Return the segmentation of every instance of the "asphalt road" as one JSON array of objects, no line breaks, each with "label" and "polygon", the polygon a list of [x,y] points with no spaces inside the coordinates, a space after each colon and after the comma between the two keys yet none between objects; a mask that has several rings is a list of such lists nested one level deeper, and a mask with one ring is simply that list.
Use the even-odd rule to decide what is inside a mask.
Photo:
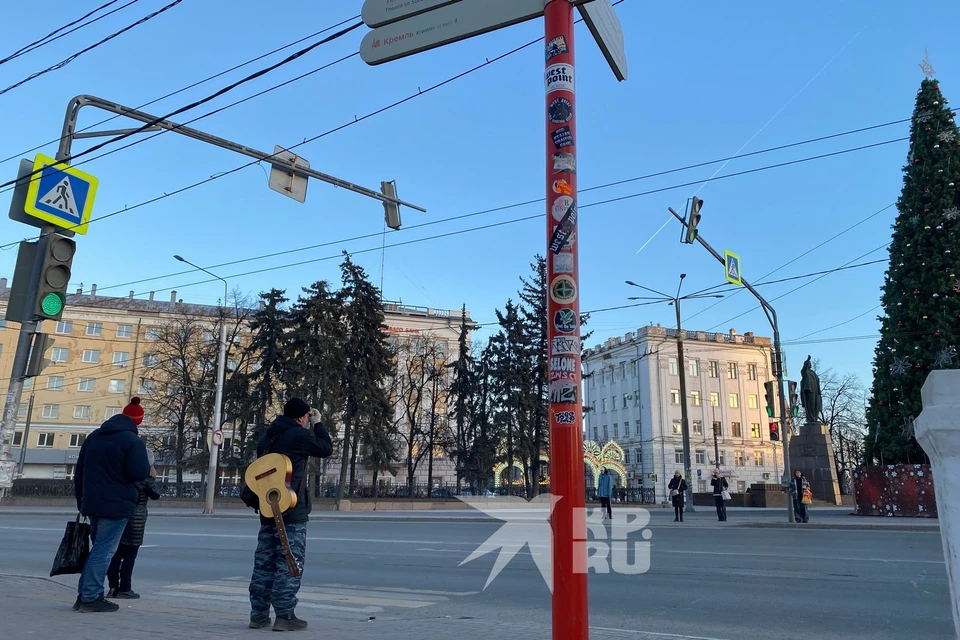
[{"label": "asphalt road", "polygon": [[[787,529],[676,525],[659,517],[652,527],[650,570],[640,575],[590,574],[590,625],[596,627],[648,631],[720,640],[748,637],[768,639],[851,638],[953,638],[948,586],[938,532]],[[373,615],[379,618],[467,617],[497,619],[508,629],[511,621],[550,623],[550,594],[527,548],[518,554],[485,590],[496,552],[460,566],[460,562],[500,527],[500,523],[450,522],[315,521],[308,528],[308,557],[301,595],[302,617],[318,621],[326,617],[365,619]],[[148,521],[145,543],[137,563],[134,586],[145,598],[171,606],[247,609],[246,582],[251,569],[257,524],[252,519],[155,517]],[[0,515],[0,574],[47,575],[65,523],[64,516]],[[60,577],[58,581],[74,584],[75,577]]]}]

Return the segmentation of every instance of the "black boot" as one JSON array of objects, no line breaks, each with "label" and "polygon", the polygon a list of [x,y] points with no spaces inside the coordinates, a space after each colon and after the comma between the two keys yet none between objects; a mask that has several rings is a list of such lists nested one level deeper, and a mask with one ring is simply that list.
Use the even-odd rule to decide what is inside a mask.
[{"label": "black boot", "polygon": [[79,608],[80,613],[103,612],[114,612],[119,609],[119,605],[108,601],[103,598],[101,595],[98,599],[91,602],[82,602]]},{"label": "black boot", "polygon": [[295,612],[290,613],[282,616],[278,614],[273,627],[273,631],[296,631],[305,630],[309,626],[307,622],[296,617]]}]

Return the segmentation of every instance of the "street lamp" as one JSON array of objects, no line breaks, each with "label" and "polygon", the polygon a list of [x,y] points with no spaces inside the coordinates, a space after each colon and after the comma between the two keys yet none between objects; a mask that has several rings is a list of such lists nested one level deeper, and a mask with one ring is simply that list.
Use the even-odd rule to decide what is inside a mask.
[{"label": "street lamp", "polygon": [[194,267],[223,282],[224,286],[223,306],[224,312],[221,320],[219,346],[217,377],[213,415],[213,427],[210,434],[210,450],[205,501],[204,514],[213,514],[215,493],[219,446],[215,438],[215,433],[221,429],[221,412],[225,371],[226,337],[227,284],[226,280],[195,264],[178,255],[174,255],[175,259]]},{"label": "street lamp", "polygon": [[677,325],[678,371],[680,380],[681,412],[681,423],[684,461],[684,474],[687,479],[687,501],[686,509],[690,512],[695,512],[692,496],[692,472],[686,386],[686,370],[684,358],[680,304],[681,300],[705,298],[723,298],[722,294],[708,293],[712,288],[680,297],[680,293],[686,274],[681,273],[676,295],[672,296],[627,280],[626,284],[654,293],[660,297],[630,297],[629,300],[648,300],[648,304],[666,303],[675,306]]}]

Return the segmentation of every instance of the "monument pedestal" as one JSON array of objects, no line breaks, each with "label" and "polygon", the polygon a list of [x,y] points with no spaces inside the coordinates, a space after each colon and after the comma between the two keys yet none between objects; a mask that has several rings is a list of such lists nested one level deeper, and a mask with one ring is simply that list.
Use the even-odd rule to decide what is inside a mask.
[{"label": "monument pedestal", "polygon": [[814,499],[841,506],[841,494],[838,482],[833,448],[828,426],[809,422],[801,427],[799,435],[792,436],[789,442],[790,450],[791,480],[796,469],[801,469],[810,483]]}]

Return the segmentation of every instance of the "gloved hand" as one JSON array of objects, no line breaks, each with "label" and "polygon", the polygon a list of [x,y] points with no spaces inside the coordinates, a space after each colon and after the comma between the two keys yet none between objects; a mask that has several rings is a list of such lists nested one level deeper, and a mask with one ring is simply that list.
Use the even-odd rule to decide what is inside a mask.
[{"label": "gloved hand", "polygon": [[310,413],[310,425],[314,426],[321,423],[321,416],[319,410],[315,408],[311,408]]}]

